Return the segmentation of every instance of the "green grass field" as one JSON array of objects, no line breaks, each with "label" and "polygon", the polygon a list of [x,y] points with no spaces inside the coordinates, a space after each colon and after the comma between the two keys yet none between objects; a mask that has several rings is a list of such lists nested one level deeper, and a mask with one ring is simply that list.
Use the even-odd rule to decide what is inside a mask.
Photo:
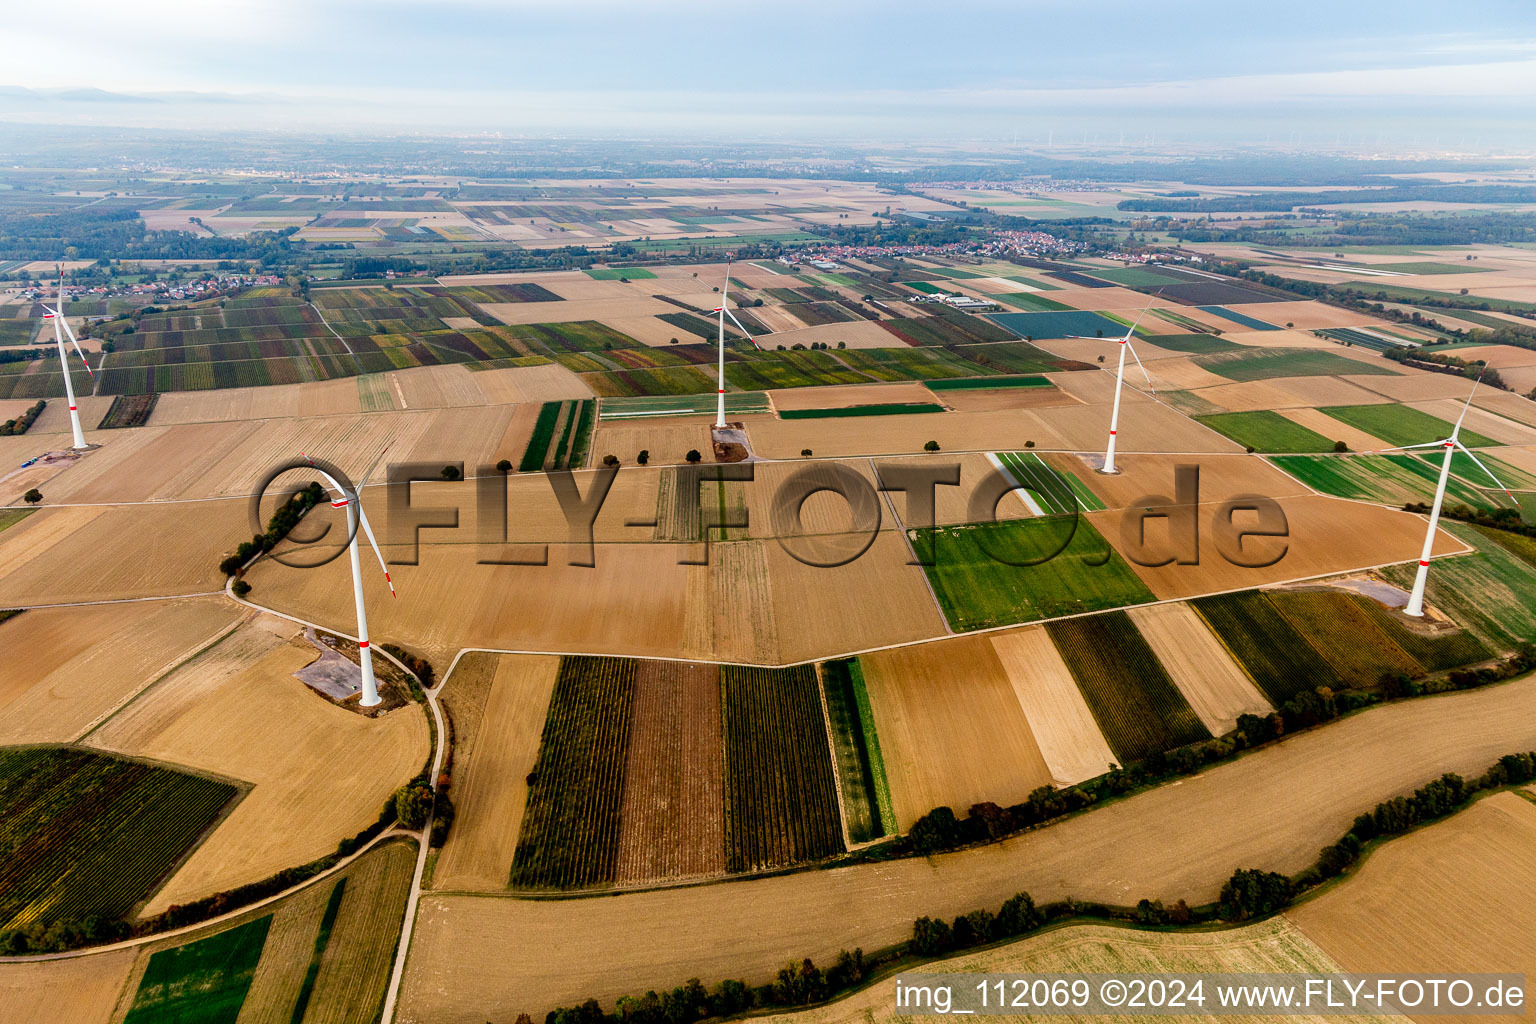
[{"label": "green grass field", "polygon": [[[601,401],[600,419],[606,421],[677,415],[713,415],[716,410],[716,395],[712,394],[674,396],[653,396],[606,398]],[[728,416],[769,412],[770,408],[767,393],[759,391],[751,392],[729,392],[726,396],[726,409]]]},{"label": "green grass field", "polygon": [[1333,441],[1269,409],[1195,416],[1196,421],[1259,453],[1317,453],[1334,451]]},{"label": "green grass field", "polygon": [[1236,343],[1204,333],[1177,335],[1148,335],[1145,339],[1147,343],[1163,349],[1198,355],[1232,351],[1243,351],[1245,347]]},{"label": "green grass field", "polygon": [[591,268],[583,271],[590,277],[596,280],[616,280],[627,279],[633,281],[638,280],[655,279],[657,275],[647,269],[638,267],[620,268],[604,267],[606,268]]},{"label": "green grass field", "polygon": [[[1450,292],[1445,292],[1410,286],[1383,284],[1380,279],[1343,282],[1342,287],[1356,289],[1370,297],[1382,296],[1386,299],[1411,303],[1427,298],[1453,303],[1464,303],[1470,306],[1486,306],[1489,310],[1509,312],[1536,312],[1536,304],[1512,300],[1469,295],[1465,296]],[[1436,308],[1425,311],[1456,318],[1460,314],[1453,308]]]},{"label": "green grass field", "polygon": [[1046,463],[1039,455],[1032,452],[1000,452],[995,455],[1017,484],[1025,488],[1046,515],[1070,514],[1079,511],[1096,511],[1105,509],[1104,503],[1071,472],[1060,470]]},{"label": "green grass field", "polygon": [[1241,351],[1219,353],[1196,357],[1194,361],[1203,368],[1231,380],[1243,382],[1283,377],[1347,375],[1400,375],[1398,371],[1383,364],[1369,363],[1314,349],[1264,349],[1248,348]]},{"label": "green grass field", "polygon": [[[1382,439],[1390,447],[1430,442],[1448,437],[1454,427],[1451,422],[1406,405],[1395,404],[1324,407],[1320,410],[1332,417]],[[1460,434],[1460,441],[1469,448],[1498,446],[1500,442],[1465,427]]]},{"label": "green grass field", "polygon": [[96,914],[109,919],[123,917],[158,886],[168,872],[239,795],[234,785],[160,766],[69,747],[16,747],[0,749],[0,874],[0,930],[63,919],[83,919]]},{"label": "green grass field", "polygon": [[1122,764],[1138,761],[1158,752],[1212,738],[1140,633],[1123,610],[1104,614],[1056,621],[1046,624],[1049,635],[1071,672],[1107,742]]},{"label": "green grass field", "polygon": [[[1424,669],[1383,627],[1383,621],[1369,614],[1362,604],[1375,604],[1362,596],[1332,590],[1295,592],[1274,592],[1265,596],[1275,608],[1330,666],[1344,684],[1351,687],[1368,687],[1376,684],[1384,672],[1400,672],[1411,677],[1422,674]],[[1407,632],[1398,627],[1396,632]]]},{"label": "green grass field", "polygon": [[[1429,570],[1427,592],[1429,603],[1448,612],[1458,623],[1478,633],[1496,649],[1510,650],[1519,642],[1536,636],[1536,572],[1531,564],[1497,539],[1496,532],[1442,520],[1442,527],[1478,550],[1470,555],[1435,558]],[[1417,566],[1403,563],[1383,570],[1384,578],[1406,589],[1412,585]]]},{"label": "green grass field", "polygon": [[272,922],[271,914],[183,946],[160,950],[151,956],[123,1024],[234,1024],[248,992]]},{"label": "green grass field", "polygon": [[933,413],[941,413],[947,410],[941,405],[932,403],[887,403],[829,408],[791,409],[779,410],[779,418],[787,420],[876,416]]},{"label": "green grass field", "polygon": [[1069,311],[1076,308],[1041,295],[1025,292],[1015,292],[1013,293],[998,293],[991,296],[997,302],[1028,312],[1048,312]]},{"label": "green grass field", "polygon": [[[964,631],[1144,603],[1153,600],[1153,595],[1085,517],[1071,517],[1061,516],[1007,521],[991,524],[910,531],[917,551],[935,551],[935,564],[925,569],[951,628]],[[1006,565],[1000,558],[1014,562],[1037,561],[1034,565]]]},{"label": "green grass field", "polygon": [[0,532],[17,524],[36,511],[36,509],[26,508],[2,508],[0,512]]},{"label": "green grass field", "polygon": [[[1381,455],[1321,456],[1275,456],[1272,460],[1276,465],[1320,492],[1340,497],[1392,505],[1432,501],[1439,468],[1413,456],[1400,454]],[[1448,503],[1488,509],[1500,507],[1502,493],[1482,491],[1454,477],[1447,482]]]}]

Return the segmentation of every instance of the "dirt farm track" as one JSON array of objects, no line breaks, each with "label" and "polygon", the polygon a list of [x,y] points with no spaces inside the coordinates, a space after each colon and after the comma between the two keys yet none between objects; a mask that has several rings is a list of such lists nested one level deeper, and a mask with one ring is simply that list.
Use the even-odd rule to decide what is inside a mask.
[{"label": "dirt farm track", "polygon": [[1072,897],[1126,904],[1143,897],[1210,901],[1236,866],[1296,873],[1347,828],[1355,815],[1446,770],[1474,775],[1504,753],[1536,747],[1536,675],[1503,685],[1382,707],[1303,734],[1202,773],[996,844],[945,855],[705,886],[567,901],[442,894],[423,897],[398,1020],[416,1022],[482,1022],[490,1015],[537,1013],[593,996],[608,1004],[618,995],[672,987],[695,975],[709,984],[729,976],[761,984],[791,956],[828,962],[843,948],[875,949],[906,938],[917,915],[952,916],[980,907],[994,908],[1020,889],[1041,901]]}]

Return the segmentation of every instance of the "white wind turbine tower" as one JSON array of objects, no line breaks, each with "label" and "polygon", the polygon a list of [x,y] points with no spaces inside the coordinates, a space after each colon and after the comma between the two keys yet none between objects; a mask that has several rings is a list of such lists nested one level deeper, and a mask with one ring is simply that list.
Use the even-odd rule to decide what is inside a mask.
[{"label": "white wind turbine tower", "polygon": [[728,308],[728,292],[732,260],[728,257],[724,285],[722,289],[720,306],[711,312],[718,314],[718,366],[717,419],[715,426],[722,429],[726,426],[725,413],[725,395],[726,391],[725,370],[725,322],[727,315],[755,347],[759,347],[752,336]]},{"label": "white wind turbine tower", "polygon": [[348,549],[354,592],[362,684],[361,707],[372,707],[380,703],[372,662],[370,640],[368,631],[360,565],[358,531],[360,525],[376,555],[392,595],[397,596],[386,564],[378,548],[375,537],[360,501],[360,494],[366,482],[366,477],[350,492],[328,473],[314,464],[307,455],[301,454],[327,482],[331,491],[338,496],[331,501],[332,509],[347,508],[349,543]]},{"label": "white wind turbine tower", "polygon": [[1449,437],[1443,440],[1384,449],[1364,454],[1442,447],[1444,454],[1423,547],[1409,601],[1404,610],[1408,616],[1422,617],[1427,579],[1435,536],[1455,453],[1459,449],[1492,479],[1513,500],[1513,493],[1474,455],[1459,441],[1459,432],[1481,378],[1481,373]]},{"label": "white wind turbine tower", "polygon": [[63,273],[60,266],[59,287],[57,308],[45,307],[44,318],[53,322],[73,434],[73,449],[87,449],[78,414],[77,403],[68,368],[66,351],[63,343],[64,333],[68,332],[69,337],[92,379],[94,374],[85,355],[67,322],[64,312]]},{"label": "white wind turbine tower", "polygon": [[[1100,472],[1107,474],[1114,474],[1118,472],[1115,463],[1115,457],[1119,415],[1126,351],[1130,351],[1147,380],[1149,390],[1155,391],[1152,386],[1149,373],[1145,369],[1131,343],[1131,338],[1141,319],[1150,308],[1150,304],[1139,316],[1123,337],[1117,339],[1120,346],[1110,428],[1104,463]],[[1068,336],[1085,340],[1106,340],[1082,336]]]}]

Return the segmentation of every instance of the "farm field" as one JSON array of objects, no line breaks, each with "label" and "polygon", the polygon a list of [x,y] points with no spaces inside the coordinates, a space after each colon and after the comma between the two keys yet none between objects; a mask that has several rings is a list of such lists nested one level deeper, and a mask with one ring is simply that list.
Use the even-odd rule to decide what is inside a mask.
[{"label": "farm field", "polygon": [[[1490,534],[1462,524],[1448,524],[1447,529],[1457,538],[1476,548],[1473,554],[1451,558],[1436,558],[1430,569],[1426,591],[1430,605],[1445,610],[1454,619],[1482,637],[1496,650],[1510,650],[1521,639],[1530,637],[1536,629],[1536,580],[1530,564],[1497,542]],[[1383,576],[1390,582],[1405,588],[1412,585],[1416,566],[1396,565],[1383,570]]]},{"label": "farm field", "polygon": [[512,885],[530,889],[575,888],[607,884],[615,880],[619,845],[619,830],[637,662],[626,659],[570,657],[561,660],[529,788],[528,798],[512,866]]},{"label": "farm field", "polygon": [[[1422,699],[1366,711],[1201,773],[992,845],[933,857],[558,904],[454,895],[426,896],[402,993],[402,1020],[480,1023],[487,1005],[522,1005],[534,1012],[595,997],[609,1004],[619,995],[680,985],[687,979],[747,978],[753,984],[767,983],[784,963],[786,951],[830,964],[841,948],[874,948],[907,938],[917,915],[953,917],[979,907],[994,908],[1022,888],[1042,902],[1067,897],[1125,903],[1147,896],[1198,903],[1214,899],[1236,863],[1260,864],[1269,870],[1295,872],[1314,862],[1319,846],[1338,839],[1359,812],[1448,770],[1475,776],[1501,754],[1536,744],[1536,678]],[[1131,845],[1124,836],[1164,831],[1166,842]]]},{"label": "farm field", "polygon": [[[1266,595],[1270,602],[1327,662],[1346,687],[1373,687],[1385,672],[1417,677],[1432,669],[1447,669],[1485,660],[1490,653],[1470,634],[1464,632],[1430,638],[1413,633],[1367,598],[1343,592],[1272,592]],[[1423,653],[1423,662],[1415,655]]]},{"label": "farm field", "polygon": [[[1412,454],[1350,456],[1276,456],[1273,461],[1276,465],[1319,492],[1339,497],[1397,506],[1407,503],[1429,503],[1433,499],[1438,479],[1440,455],[1431,463]],[[1461,475],[1453,475],[1447,482],[1447,501],[1487,509],[1507,507],[1508,503],[1501,492],[1485,490],[1470,484]]]},{"label": "farm field", "polygon": [[[963,631],[1152,601],[1152,595],[1087,518],[1053,517],[965,527],[939,527],[932,531],[910,531],[916,544],[935,551],[935,564],[924,568],[951,627]],[[1014,564],[1004,565],[993,557],[994,552]]]},{"label": "farm field", "polygon": [[[1097,924],[1073,924],[975,952],[958,955],[921,965],[923,973],[985,973],[994,974],[1233,972],[1293,973],[1304,972],[1331,973],[1343,970],[1320,946],[1282,916],[1258,923],[1208,932],[1163,933]],[[872,1020],[899,1020],[893,986],[880,981],[833,1003],[812,1009],[763,1017],[765,1024],[858,1024]],[[1384,1024],[1394,1018],[1373,1015],[1331,1016],[1290,1013],[1286,1019],[1315,1024],[1336,1020],[1359,1024]],[[1048,1016],[1018,1014],[1015,1020],[1050,1020]],[[1135,1019],[1127,1016],[1106,1018],[1112,1020]]]},{"label": "farm field", "polygon": [[100,916],[109,919],[128,917],[243,794],[230,782],[180,771],[169,766],[122,759],[71,747],[0,748],[0,819],[4,824],[0,840],[9,854],[0,875],[0,930],[23,929],[35,923]]},{"label": "farm field", "polygon": [[963,637],[863,655],[857,660],[867,686],[889,780],[897,827],[903,831],[937,806],[950,806],[962,815],[973,804],[989,800],[1003,806],[1024,801],[1030,792],[1053,781],[1007,671],[988,637]]},{"label": "farm field", "polygon": [[1212,737],[1126,613],[1118,611],[1048,623],[1046,629],[1078,684],[1107,742],[1122,764],[1140,760],[1150,755]]},{"label": "farm field", "polygon": [[1334,441],[1273,411],[1257,410],[1249,412],[1237,412],[1195,416],[1198,421],[1243,445],[1259,453],[1331,452],[1334,448]]},{"label": "farm field", "polygon": [[845,828],[850,844],[863,843],[898,831],[883,753],[862,670],[856,659],[825,662],[819,669],[836,764]]},{"label": "farm field", "polygon": [[1046,628],[1037,626],[993,635],[990,641],[1029,723],[1037,746],[1049,772],[1051,786],[1068,786],[1101,775],[1117,762],[1075,680]]},{"label": "farm field", "polygon": [[454,732],[456,819],[433,872],[432,885],[445,889],[501,890],[508,885],[528,794],[527,777],[532,773],[559,665],[558,657],[499,655],[475,652],[463,656],[447,682],[444,699]]},{"label": "farm field", "polygon": [[724,754],[725,861],[728,872],[752,871],[822,858],[844,850],[832,761],[814,666],[785,669],[754,669],[727,665],[720,668],[720,700]]},{"label": "farm field", "polygon": [[1339,676],[1262,592],[1247,592],[1204,598],[1193,602],[1193,606],[1226,647],[1243,666],[1273,707],[1279,707],[1300,693],[1321,686],[1340,688]]},{"label": "farm field", "polygon": [[1241,714],[1267,714],[1272,708],[1247,675],[1189,604],[1181,602],[1133,607],[1127,613],[1205,728],[1214,736],[1221,736],[1234,729]]},{"label": "farm field", "polygon": [[[1448,437],[1454,424],[1406,405],[1365,405],[1323,408],[1329,416],[1381,438],[1393,447],[1434,441]],[[1464,444],[1470,448],[1498,446],[1498,441],[1470,429],[1464,429],[1459,436]]]},{"label": "farm field", "polygon": [[[1202,506],[1199,518],[1198,564],[1154,566],[1132,563],[1135,573],[1158,599],[1183,598],[1327,575],[1414,559],[1423,547],[1424,519],[1401,511],[1358,504],[1344,504],[1337,498],[1303,495],[1277,498],[1288,532],[1284,539],[1252,537],[1244,541],[1242,559],[1258,564],[1250,568],[1224,556],[1217,541],[1217,515],[1226,496],[1238,493],[1202,481],[1202,492],[1218,499]],[[1139,544],[1134,523],[1126,524],[1127,512],[1113,510],[1086,516],[1124,558],[1155,562],[1170,555],[1153,527],[1148,545]],[[1445,554],[1461,550],[1463,545],[1442,529],[1436,537],[1435,552]]]},{"label": "farm field", "polygon": [[0,964],[0,1017],[9,1020],[22,1020],[38,1024],[78,1024],[83,1021],[106,1022],[112,1020],[121,992],[131,975],[138,952],[130,947],[62,961],[16,961]]},{"label": "farm field", "polygon": [[161,1022],[214,1022],[234,1019],[239,1014],[254,975],[273,919],[269,914],[239,926],[187,944],[159,951],[150,957],[124,1024],[157,1024]]},{"label": "farm field", "polygon": [[219,598],[201,598],[174,601],[31,610],[0,625],[0,649],[7,651],[5,671],[0,674],[0,743],[73,742],[145,687],[235,626],[243,612]]},{"label": "farm field", "polygon": [[283,868],[331,853],[337,843],[375,821],[381,806],[399,785],[422,769],[428,753],[428,731],[423,709],[410,704],[373,720],[332,705],[291,674],[319,657],[316,647],[296,636],[297,625],[261,615],[166,676],[87,738],[93,748],[164,760],[251,783],[251,791],[145,907],[147,914],[265,877]]},{"label": "farm field", "polygon": [[1231,380],[1244,382],[1286,377],[1351,375],[1355,376],[1396,375],[1400,372],[1381,362],[1365,362],[1329,352],[1310,349],[1249,349],[1238,352],[1225,352],[1195,357],[1196,363],[1208,371]]},{"label": "farm field", "polygon": [[1287,911],[1285,917],[1347,970],[1357,972],[1445,970],[1530,973],[1536,969],[1536,945],[1529,931],[1515,923],[1526,911],[1536,884],[1536,804],[1508,792],[1485,797],[1451,818],[1385,844],[1346,881]]}]

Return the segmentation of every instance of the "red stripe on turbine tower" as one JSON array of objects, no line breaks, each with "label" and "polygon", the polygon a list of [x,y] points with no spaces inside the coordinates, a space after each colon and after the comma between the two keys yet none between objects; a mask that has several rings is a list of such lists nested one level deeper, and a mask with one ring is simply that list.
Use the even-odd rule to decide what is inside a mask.
[{"label": "red stripe on turbine tower", "polygon": [[365,640],[359,642],[359,649],[366,649],[370,647],[370,642]]}]

